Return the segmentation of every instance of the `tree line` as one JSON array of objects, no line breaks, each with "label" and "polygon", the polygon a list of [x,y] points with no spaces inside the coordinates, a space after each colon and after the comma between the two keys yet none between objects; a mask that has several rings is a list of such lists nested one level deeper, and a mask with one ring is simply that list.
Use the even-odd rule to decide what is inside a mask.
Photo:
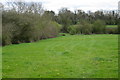
[{"label": "tree line", "polygon": [[[81,33],[82,34],[94,34],[107,33],[116,34],[118,33],[118,29],[116,27],[114,28],[106,28],[106,25],[118,25],[119,21],[119,16],[117,11],[98,11],[94,12],[88,11],[87,13],[81,10],[76,10],[73,12],[69,10],[66,8],[62,8],[59,12],[57,16],[53,15],[55,16],[52,16],[53,20],[55,20],[57,23],[62,24],[63,27],[61,31],[66,33],[77,34]],[[51,13],[49,10],[49,14],[54,14],[53,13],[53,12]]]},{"label": "tree line", "polygon": [[93,34],[112,33],[117,33],[117,28],[107,29],[107,31],[105,25],[117,25],[119,20],[118,15],[116,12],[112,11],[113,12],[108,12],[106,13],[102,11],[97,11],[93,13],[94,12],[85,13],[85,12],[81,10],[77,10],[74,12],[71,11],[66,8],[62,8],[57,15],[54,11],[45,11],[43,8],[41,3],[29,2],[30,3],[22,2],[9,2],[8,4],[7,2],[8,9],[3,8],[2,11],[2,45],[16,44],[21,43],[32,42],[37,41],[43,39],[57,37],[60,32],[64,33],[77,34]]}]

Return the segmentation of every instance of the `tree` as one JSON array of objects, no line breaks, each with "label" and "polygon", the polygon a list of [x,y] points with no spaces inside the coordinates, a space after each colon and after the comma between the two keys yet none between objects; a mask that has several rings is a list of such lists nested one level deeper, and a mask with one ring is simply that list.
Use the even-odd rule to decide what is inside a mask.
[{"label": "tree", "polygon": [[68,32],[67,29],[70,24],[72,24],[73,18],[74,20],[74,15],[71,11],[66,8],[62,8],[59,12],[58,17],[58,23],[62,24],[63,26],[62,32]]},{"label": "tree", "polygon": [[[3,45],[12,44],[16,44],[25,42],[29,42],[38,41],[38,40],[52,37],[56,37],[60,29],[60,25],[53,21],[52,18],[53,16],[54,18],[54,13],[52,10],[51,12],[47,11],[44,13],[43,12],[43,8],[42,8],[40,3],[35,3],[31,2],[33,3],[17,2],[16,2],[9,3],[9,6],[13,6],[7,10],[4,10],[2,15],[3,17]],[[18,8],[15,8],[16,7]]]}]

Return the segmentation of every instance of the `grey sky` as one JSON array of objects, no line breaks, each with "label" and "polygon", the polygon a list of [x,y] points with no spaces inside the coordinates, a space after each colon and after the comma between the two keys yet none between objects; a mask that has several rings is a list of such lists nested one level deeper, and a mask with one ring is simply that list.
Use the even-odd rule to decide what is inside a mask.
[{"label": "grey sky", "polygon": [[[20,1],[32,2],[30,1],[35,2],[42,2],[42,4],[44,8],[44,9],[51,10],[55,11],[57,13],[59,9],[65,7],[73,11],[76,9],[81,9],[85,11],[92,10],[90,11],[103,10],[117,10],[118,8],[118,1],[120,1],[120,0],[22,0]],[[0,0],[1,2],[10,1],[15,1],[13,0]],[[18,0],[14,0],[16,1]]]}]

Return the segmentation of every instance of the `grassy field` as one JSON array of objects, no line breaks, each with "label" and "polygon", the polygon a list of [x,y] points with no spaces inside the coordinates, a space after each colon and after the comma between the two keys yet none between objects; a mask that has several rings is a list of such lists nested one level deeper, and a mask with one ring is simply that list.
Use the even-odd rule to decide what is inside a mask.
[{"label": "grassy field", "polygon": [[114,28],[115,27],[119,27],[116,25],[107,25],[106,27]]},{"label": "grassy field", "polygon": [[118,36],[116,35],[110,35],[107,34],[103,35],[73,35],[63,36],[55,38],[50,39],[42,40],[38,42],[32,43],[24,43],[17,45],[11,45],[3,47],[3,78],[114,78],[118,77],[118,41],[117,43]]}]

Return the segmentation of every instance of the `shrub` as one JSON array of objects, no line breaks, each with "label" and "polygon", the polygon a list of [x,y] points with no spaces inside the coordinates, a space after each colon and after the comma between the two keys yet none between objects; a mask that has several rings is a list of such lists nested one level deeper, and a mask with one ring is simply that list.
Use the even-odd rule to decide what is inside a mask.
[{"label": "shrub", "polygon": [[16,12],[11,11],[7,11],[5,12],[4,10],[3,17],[3,37],[2,42],[3,40],[3,45],[12,44],[16,44],[26,42],[31,42],[36,41],[42,39],[48,38],[55,37],[57,36],[61,28],[61,27],[62,26],[57,23],[52,21],[46,17],[42,16],[38,14],[26,13],[19,13],[19,14]]},{"label": "shrub", "polygon": [[7,23],[9,24],[3,24],[4,27],[2,29],[2,43],[3,47],[4,45],[8,45],[12,43],[12,36],[13,38],[12,30],[13,24]]},{"label": "shrub", "polygon": [[100,34],[98,33],[102,34],[100,33],[105,33],[105,22],[100,20],[96,20],[93,24],[93,33]]},{"label": "shrub", "polygon": [[78,24],[79,25],[79,29],[77,29],[81,31],[79,32],[82,34],[92,34],[92,24],[88,23],[90,22],[83,21]]},{"label": "shrub", "polygon": [[106,33],[109,34],[118,34],[118,28],[116,27],[107,27],[106,29]]},{"label": "shrub", "polygon": [[120,21],[118,24],[118,34],[120,34]]},{"label": "shrub", "polygon": [[76,34],[91,34],[92,32],[92,24],[89,23],[85,21],[82,21],[76,25],[73,25],[69,26],[68,31],[69,33],[73,35]]},{"label": "shrub", "polygon": [[42,16],[41,18],[40,16],[38,20],[37,18],[37,22],[35,22],[33,34],[34,34],[34,40],[36,41],[37,40],[44,39],[57,36],[60,31],[61,27],[62,26],[57,23],[52,21],[48,18],[46,16]]},{"label": "shrub", "polygon": [[78,25],[72,25],[68,27],[68,32],[72,35],[77,34],[77,31]]}]

